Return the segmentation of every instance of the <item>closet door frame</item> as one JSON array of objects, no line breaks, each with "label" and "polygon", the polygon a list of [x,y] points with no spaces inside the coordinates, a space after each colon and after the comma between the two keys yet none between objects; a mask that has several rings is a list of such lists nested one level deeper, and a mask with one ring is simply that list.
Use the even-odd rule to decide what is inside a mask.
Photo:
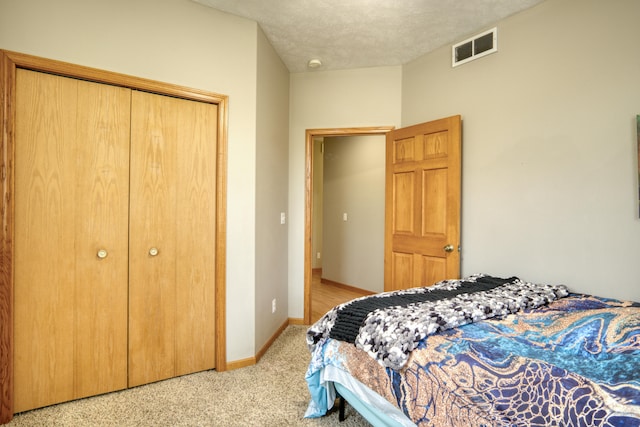
[{"label": "closet door frame", "polygon": [[13,416],[14,403],[13,352],[14,274],[13,270],[15,229],[14,222],[14,163],[15,95],[16,69],[20,68],[113,85],[217,105],[216,187],[215,298],[215,327],[216,371],[226,371],[226,227],[228,96],[205,91],[101,70],[4,50],[0,50],[0,191],[2,198],[0,202],[0,404],[0,423],[8,423]]}]

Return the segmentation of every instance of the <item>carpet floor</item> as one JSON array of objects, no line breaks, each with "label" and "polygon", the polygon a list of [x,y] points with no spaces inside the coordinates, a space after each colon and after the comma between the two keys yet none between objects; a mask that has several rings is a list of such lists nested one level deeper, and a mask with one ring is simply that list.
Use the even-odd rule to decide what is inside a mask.
[{"label": "carpet floor", "polygon": [[339,423],[337,411],[316,419],[304,419],[303,415],[309,401],[309,394],[304,377],[310,357],[305,341],[306,326],[291,325],[287,327],[256,365],[236,370],[223,372],[209,371],[188,375],[130,389],[52,406],[17,414],[7,426],[13,427],[70,426],[94,427],[173,426],[275,427],[286,426],[352,427],[369,425],[354,409],[347,405],[346,420]]}]

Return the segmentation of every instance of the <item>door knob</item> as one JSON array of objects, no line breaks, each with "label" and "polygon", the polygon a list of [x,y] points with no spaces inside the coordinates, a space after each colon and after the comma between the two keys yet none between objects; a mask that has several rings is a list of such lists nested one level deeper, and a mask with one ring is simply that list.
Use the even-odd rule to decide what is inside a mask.
[{"label": "door knob", "polygon": [[454,246],[450,244],[448,244],[442,248],[445,250],[443,251],[448,252],[453,252],[454,248]]},{"label": "door knob", "polygon": [[158,255],[159,252],[157,248],[153,247],[149,249],[149,255],[153,257]]},{"label": "door knob", "polygon": [[97,252],[97,256],[99,259],[103,259],[107,257],[108,253],[105,249],[101,249]]}]

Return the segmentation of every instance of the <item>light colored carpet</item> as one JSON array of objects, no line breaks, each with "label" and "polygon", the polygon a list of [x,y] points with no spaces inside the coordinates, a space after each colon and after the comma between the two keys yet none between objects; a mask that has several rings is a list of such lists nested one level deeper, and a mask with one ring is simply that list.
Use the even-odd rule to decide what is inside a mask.
[{"label": "light colored carpet", "polygon": [[111,426],[125,427],[132,426],[244,426],[267,427],[291,426],[352,427],[370,425],[347,404],[346,421],[339,423],[337,411],[319,419],[304,419],[303,415],[309,400],[309,394],[304,377],[310,357],[304,338],[306,326],[290,325],[280,336],[256,365],[236,370],[224,372],[210,371],[188,375],[126,390],[56,405],[16,415],[7,426],[80,426],[84,427]]}]

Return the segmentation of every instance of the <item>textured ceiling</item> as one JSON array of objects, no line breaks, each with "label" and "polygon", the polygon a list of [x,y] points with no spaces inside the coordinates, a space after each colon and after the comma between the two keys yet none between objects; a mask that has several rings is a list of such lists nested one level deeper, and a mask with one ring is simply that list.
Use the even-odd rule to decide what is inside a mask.
[{"label": "textured ceiling", "polygon": [[401,65],[442,46],[460,41],[508,16],[538,4],[544,0],[193,0],[212,8],[257,21],[291,73],[308,71],[307,64],[310,59],[319,58],[323,65],[317,70],[328,70],[397,65]]}]

